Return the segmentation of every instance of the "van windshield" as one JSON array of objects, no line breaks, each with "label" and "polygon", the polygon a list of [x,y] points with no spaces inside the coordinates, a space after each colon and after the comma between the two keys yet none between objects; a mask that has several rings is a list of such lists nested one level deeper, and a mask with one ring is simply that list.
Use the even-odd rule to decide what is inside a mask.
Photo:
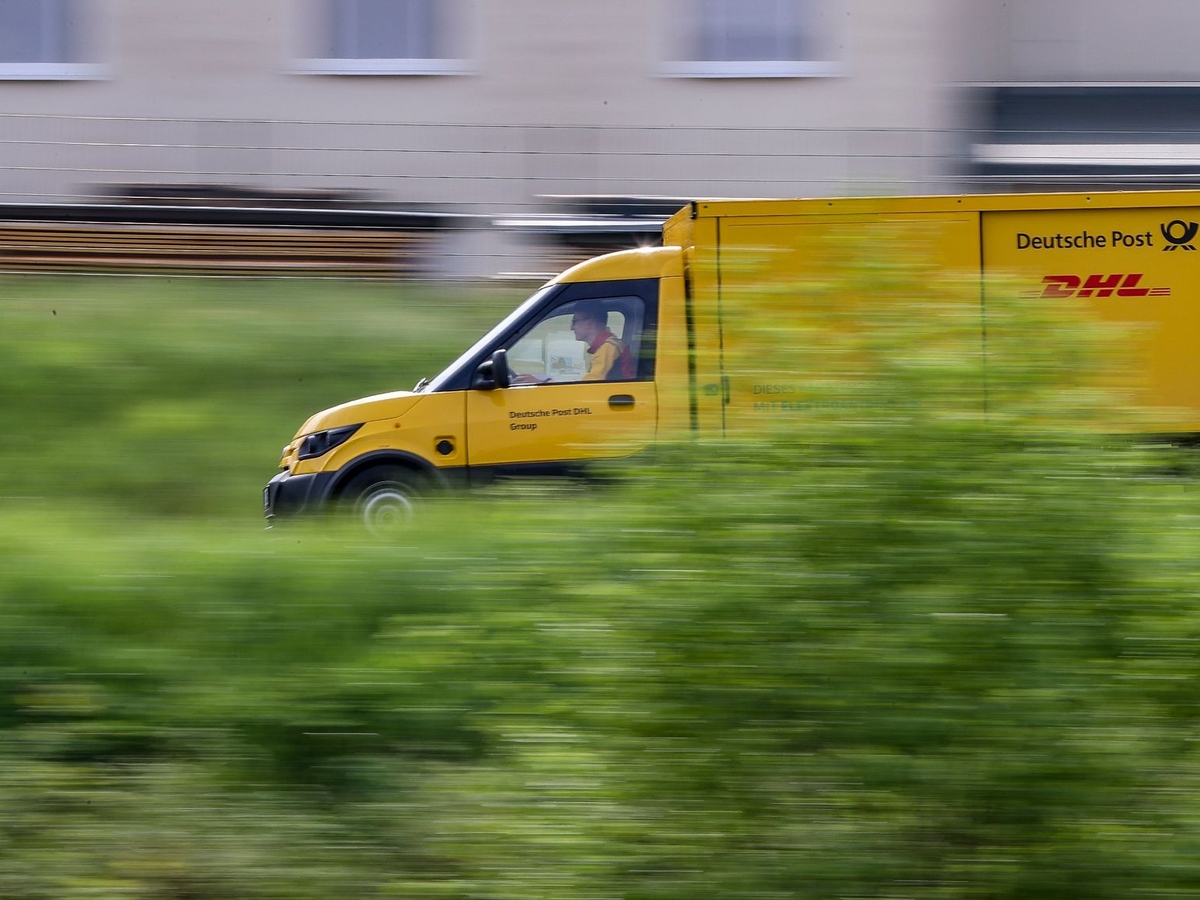
[{"label": "van windshield", "polygon": [[447,382],[475,357],[486,349],[525,315],[528,310],[540,304],[549,293],[559,288],[559,284],[546,284],[515,309],[427,384],[422,389],[429,392],[436,392],[443,389]]}]

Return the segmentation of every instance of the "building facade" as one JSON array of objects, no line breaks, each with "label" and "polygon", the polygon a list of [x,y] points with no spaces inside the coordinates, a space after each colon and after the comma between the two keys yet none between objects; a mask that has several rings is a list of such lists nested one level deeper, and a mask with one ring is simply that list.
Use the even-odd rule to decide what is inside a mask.
[{"label": "building facade", "polygon": [[[231,186],[274,198],[342,198],[347,202],[446,210],[498,224],[555,212],[564,197],[804,196],[855,193],[924,193],[1008,187],[1070,174],[1077,182],[1100,171],[1078,162],[1169,152],[1171,176],[1186,174],[1187,121],[1167,121],[1157,140],[1078,139],[1079,132],[1137,128],[1148,104],[1136,90],[1106,122],[1105,89],[1184,90],[1200,82],[1200,63],[1187,44],[1200,22],[1200,6],[1178,0],[691,0],[66,0],[8,0],[0,5],[0,203],[76,203],[128,191],[177,197],[181,187]],[[1079,91],[1098,109],[1051,132],[1057,110],[1079,110]],[[473,238],[483,257],[508,254],[492,227]],[[1158,98],[1167,120],[1182,99]],[[496,259],[463,268],[496,268]]]}]

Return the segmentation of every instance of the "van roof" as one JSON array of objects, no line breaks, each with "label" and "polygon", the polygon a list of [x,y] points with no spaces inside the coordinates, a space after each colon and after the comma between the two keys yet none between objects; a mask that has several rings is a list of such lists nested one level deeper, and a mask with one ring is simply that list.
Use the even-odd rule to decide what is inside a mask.
[{"label": "van roof", "polygon": [[888,213],[1017,210],[1102,208],[1107,209],[1200,206],[1200,190],[1171,190],[1167,191],[1074,192],[982,194],[960,194],[908,196],[781,199],[717,199],[695,200],[671,217],[669,223],[681,218],[752,217],[827,214],[840,215]]}]

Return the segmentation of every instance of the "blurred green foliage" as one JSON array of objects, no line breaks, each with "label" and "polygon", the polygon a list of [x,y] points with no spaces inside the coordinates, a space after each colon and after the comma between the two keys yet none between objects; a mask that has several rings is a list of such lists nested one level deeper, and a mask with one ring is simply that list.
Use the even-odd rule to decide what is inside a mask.
[{"label": "blurred green foliage", "polygon": [[432,375],[515,298],[380,285],[158,280],[7,280],[0,315],[6,432],[0,439],[0,896],[6,898],[654,897],[917,897],[978,898],[1181,896],[1200,892],[1200,693],[1196,487],[1171,456],[1104,438],[1096,412],[1120,412],[1079,379],[1104,341],[1073,318],[1011,300],[989,356],[990,410],[945,399],[973,395],[981,372],[969,298],[900,269],[862,269],[845,275],[889,300],[840,343],[765,332],[762,350],[793,355],[797,371],[858,368],[882,415],[849,417],[835,404],[719,444],[672,443],[608,488],[525,484],[432,505],[411,532],[384,544],[324,521],[263,534],[257,496],[283,441],[316,408]]},{"label": "blurred green foliage", "polygon": [[0,434],[0,496],[39,499],[79,497],[115,504],[140,515],[252,514],[260,507],[260,488],[295,430],[313,412],[365,394],[411,388],[420,377],[433,375],[465,349],[464,336],[481,333],[522,296],[510,289],[438,290],[376,282],[326,282],[300,279],[42,278],[9,276],[0,283],[0,398],[8,425]]}]

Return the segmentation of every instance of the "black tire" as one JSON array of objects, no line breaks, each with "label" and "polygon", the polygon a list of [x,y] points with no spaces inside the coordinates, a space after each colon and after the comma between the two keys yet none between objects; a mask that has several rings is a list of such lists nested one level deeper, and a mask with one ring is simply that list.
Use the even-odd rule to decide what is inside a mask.
[{"label": "black tire", "polygon": [[402,529],[411,523],[415,515],[416,507],[425,491],[425,479],[412,470],[394,466],[380,466],[365,470],[352,477],[341,493],[339,507],[373,535],[387,535]]}]

